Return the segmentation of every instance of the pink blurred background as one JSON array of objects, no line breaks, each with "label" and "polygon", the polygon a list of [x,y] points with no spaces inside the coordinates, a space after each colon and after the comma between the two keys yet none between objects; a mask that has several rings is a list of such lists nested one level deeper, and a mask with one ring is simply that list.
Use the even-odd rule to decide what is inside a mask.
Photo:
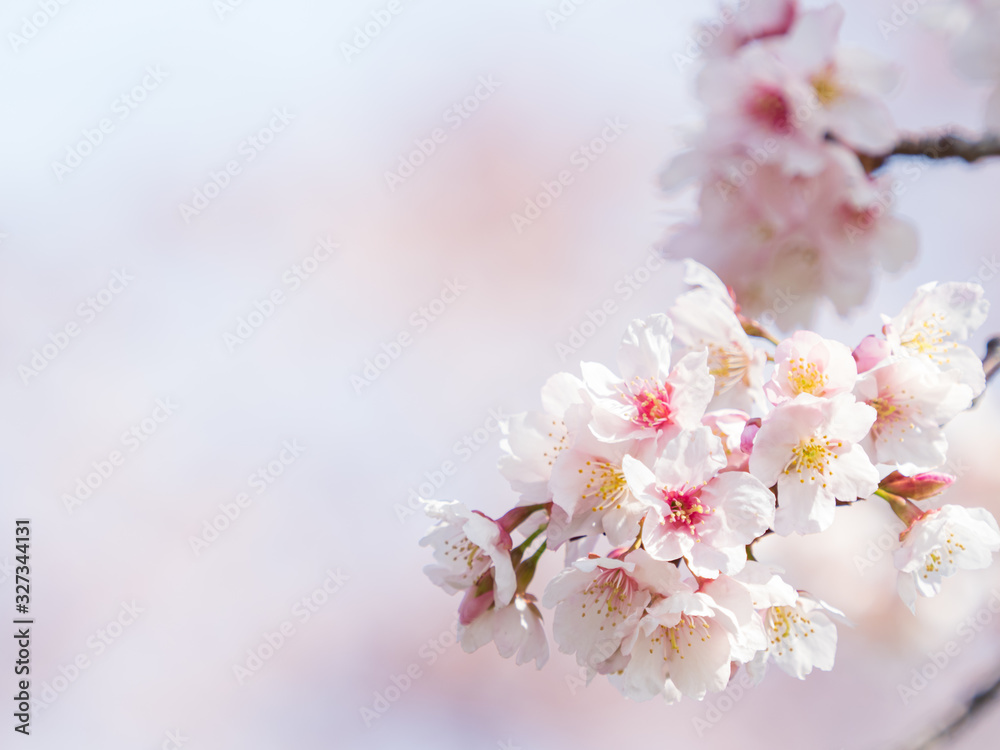
[{"label": "pink blurred background", "polygon": [[[656,175],[700,117],[692,92],[693,67],[675,65],[695,22],[715,14],[715,3],[588,0],[552,28],[560,0],[420,1],[331,3],[188,0],[147,4],[110,0],[62,4],[31,40],[10,41],[45,3],[15,0],[2,13],[0,156],[0,323],[3,384],[0,563],[13,561],[13,517],[33,519],[33,690],[49,702],[33,716],[31,738],[12,737],[10,712],[0,731],[3,747],[154,748],[179,744],[186,748],[591,748],[611,746],[879,748],[901,744],[943,719],[1000,661],[1000,625],[993,615],[967,643],[960,622],[983,609],[1000,580],[997,569],[956,577],[913,618],[895,596],[891,559],[859,564],[892,520],[879,506],[846,508],[828,535],[762,543],[759,558],[785,565],[796,583],[844,610],[857,627],[842,629],[837,668],[799,683],[774,669],[759,689],[672,706],[628,703],[601,679],[582,689],[573,658],[555,653],[542,673],[501,660],[491,646],[465,656],[450,635],[458,602],[432,586],[421,573],[431,554],[416,544],[429,524],[406,505],[410,492],[437,478],[435,493],[496,514],[515,501],[494,467],[500,448],[489,415],[538,408],[538,389],[550,373],[588,359],[610,360],[627,321],[665,308],[679,286],[676,270],[640,271],[671,223],[689,214],[691,195],[659,196]],[[816,330],[855,343],[928,280],[967,280],[994,257],[1000,165],[945,165],[927,170],[896,206],[919,226],[923,254],[917,266],[881,284],[872,305],[849,321],[823,315]],[[987,91],[953,75],[945,45],[912,20],[885,40],[877,22],[892,13],[892,2],[850,0],[843,38],[902,64],[907,74],[891,105],[902,128],[979,127]],[[1000,510],[996,472],[999,398],[990,392],[978,410],[953,422],[954,501]],[[521,233],[510,219],[604,129],[608,117],[628,127]],[[619,309],[580,349],[563,358],[556,348],[609,297]],[[186,222],[179,208],[233,159],[241,169],[203,210]],[[961,652],[907,702],[898,690],[951,639]],[[445,137],[407,180],[390,187],[385,175],[439,127]],[[112,126],[76,169],[59,177],[52,166],[106,117]],[[64,497],[115,450],[123,460],[90,496],[68,509]],[[275,288],[284,299],[244,343],[227,338]],[[80,330],[39,373],[21,369],[72,321]],[[403,332],[413,338],[368,386],[353,380]],[[78,314],[122,269],[135,278],[99,313]],[[966,733],[956,747],[981,747],[1000,729],[1000,707]],[[158,399],[178,405],[142,442],[122,436],[156,411]],[[342,49],[374,14],[392,19],[357,55]],[[233,672],[270,638],[281,646],[250,676]],[[260,150],[244,141],[272,123],[277,108],[289,122]],[[235,518],[207,545],[191,544],[226,507]],[[0,639],[0,685],[14,686],[10,637]],[[12,608],[14,578],[0,571],[0,610]],[[483,96],[457,129],[454,109],[478,89]],[[310,611],[300,604],[332,578],[342,581]],[[339,246],[327,260],[304,261],[326,237]],[[450,304],[432,303],[449,282],[465,288]],[[1000,329],[999,305],[974,345]],[[382,696],[410,670],[408,689]],[[112,626],[131,603],[142,613]],[[1000,299],[1000,283],[990,278],[986,294]],[[295,267],[312,268],[293,290]],[[272,483],[250,480],[262,468]]]}]

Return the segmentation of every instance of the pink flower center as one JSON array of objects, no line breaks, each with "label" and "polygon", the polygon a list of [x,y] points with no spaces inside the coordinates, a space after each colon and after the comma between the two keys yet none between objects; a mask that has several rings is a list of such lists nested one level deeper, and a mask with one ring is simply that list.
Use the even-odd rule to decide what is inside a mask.
[{"label": "pink flower center", "polygon": [[685,530],[693,536],[698,536],[698,526],[713,513],[712,509],[700,501],[700,488],[693,488],[684,490],[663,490],[663,500],[667,506],[664,523],[671,525],[676,530]]},{"label": "pink flower center", "polygon": [[754,119],[765,126],[779,133],[786,133],[791,130],[791,109],[782,91],[775,87],[763,85],[757,85],[749,102],[748,114]]},{"label": "pink flower center", "polygon": [[645,381],[639,381],[639,389],[626,394],[626,398],[632,402],[637,411],[634,422],[645,427],[658,428],[672,422],[672,409],[670,404],[672,389],[670,385],[663,383],[653,383]]}]

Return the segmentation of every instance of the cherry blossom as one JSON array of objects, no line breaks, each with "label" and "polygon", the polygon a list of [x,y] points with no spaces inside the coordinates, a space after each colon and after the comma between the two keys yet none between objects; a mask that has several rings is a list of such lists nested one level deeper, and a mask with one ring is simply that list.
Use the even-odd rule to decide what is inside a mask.
[{"label": "cherry blossom", "polygon": [[772,378],[763,388],[773,403],[778,404],[791,400],[803,393],[818,397],[830,397],[851,391],[857,379],[857,366],[850,349],[840,342],[824,339],[811,331],[798,331],[777,346],[774,357],[776,366]]},{"label": "cherry blossom", "polygon": [[892,355],[922,358],[944,371],[958,371],[961,381],[972,388],[973,396],[978,396],[985,388],[985,377],[980,359],[972,349],[961,343],[985,321],[989,306],[982,288],[978,284],[952,282],[939,284],[933,281],[918,288],[914,296],[896,317],[886,320],[884,330]]},{"label": "cherry blossom", "polygon": [[749,465],[751,473],[767,485],[777,484],[779,501],[774,528],[778,534],[821,532],[832,524],[836,500],[848,502],[871,495],[878,487],[879,473],[859,443],[867,435],[877,416],[876,410],[865,404],[858,403],[848,394],[842,394],[828,400],[805,396],[779,406],[765,419],[755,438]]},{"label": "cherry blossom", "polygon": [[946,505],[938,509],[929,511],[916,518],[900,536],[901,545],[894,555],[894,562],[898,572],[898,593],[910,610],[915,610],[916,594],[930,598],[939,592],[943,578],[951,576],[960,569],[976,570],[988,567],[992,562],[994,552],[1000,550],[1000,530],[994,517],[985,509]]},{"label": "cherry blossom", "polygon": [[[780,340],[741,308],[740,296],[704,265],[684,263],[685,289],[669,310],[629,324],[618,353],[619,376],[597,363],[582,363],[582,379],[562,372],[550,378],[542,389],[542,411],[509,419],[499,467],[518,499],[497,521],[456,502],[426,501],[427,513],[438,523],[421,542],[434,548],[435,564],[425,568],[432,581],[450,593],[464,592],[459,608],[459,639],[468,652],[493,641],[502,656],[542,666],[550,655],[537,599],[529,591],[544,554],[564,547],[566,566],[544,587],[543,605],[555,609],[553,633],[560,651],[574,656],[588,680],[602,673],[631,700],[697,698],[723,690],[740,666],[758,682],[772,662],[796,679],[834,666],[839,611],[790,585],[778,570],[756,560],[753,546],[768,534],[819,533],[831,526],[837,505],[872,499],[885,500],[906,525],[895,555],[899,593],[912,610],[917,594],[935,595],[942,578],[958,570],[985,568],[1000,547],[1000,529],[987,511],[951,505],[927,512],[914,503],[940,494],[955,478],[934,470],[948,459],[943,426],[971,404],[976,383],[985,380],[981,363],[962,342],[984,320],[986,307],[981,288],[966,283],[925,285],[895,319],[884,319],[883,338],[868,335],[855,349],[806,329]],[[746,410],[721,407],[726,402],[746,405]],[[774,362],[763,384],[767,358]],[[514,547],[512,532],[524,539]]]},{"label": "cherry blossom", "polygon": [[527,505],[548,502],[548,486],[553,464],[561,451],[568,447],[568,429],[565,423],[566,415],[571,406],[582,403],[583,382],[569,373],[560,373],[551,377],[542,390],[543,411],[514,415],[503,424],[504,436],[500,446],[504,453],[499,463],[500,472],[521,495],[521,502]]},{"label": "cherry blossom", "polygon": [[[579,664],[597,673],[607,674],[618,669],[621,656],[619,649],[623,640],[633,634],[653,592],[669,591],[677,570],[672,566],[650,566],[648,557],[640,549],[629,555],[629,559],[593,558],[579,561],[556,576],[547,586],[543,601],[546,607],[555,607],[553,634],[562,652],[575,654]],[[646,576],[640,578],[635,572],[637,564],[649,568]],[[664,577],[660,582],[653,579],[656,575]]]},{"label": "cherry blossom", "polygon": [[767,648],[757,653],[753,660],[747,663],[747,671],[756,682],[762,679],[766,671],[768,662],[772,661],[784,672],[801,680],[815,669],[830,671],[834,665],[837,642],[837,628],[831,617],[843,618],[843,614],[838,611],[802,592],[798,592],[794,602],[769,606],[763,613],[763,622],[768,641]]},{"label": "cherry blossom", "polygon": [[623,459],[629,454],[651,460],[657,449],[657,439],[633,440],[609,443],[598,440],[587,428],[589,411],[577,410],[578,436],[572,447],[562,452],[553,466],[550,487],[553,502],[567,514],[568,520],[561,532],[549,535],[558,545],[564,539],[584,533],[604,532],[613,546],[629,546],[639,533],[639,522],[646,509],[632,494],[624,476],[622,465]]},{"label": "cherry blossom", "polygon": [[642,530],[643,547],[655,558],[668,561],[684,558],[693,573],[713,578],[720,572],[733,573],[741,569],[746,561],[746,546],[768,529],[774,519],[774,495],[755,478],[744,472],[720,472],[727,464],[721,443],[706,426],[683,434],[663,450],[652,470],[632,457],[626,457],[622,467],[632,492],[649,509]]},{"label": "cherry blossom", "polygon": [[500,655],[505,658],[515,657],[516,664],[521,665],[534,660],[540,670],[548,660],[549,650],[542,622],[542,616],[531,595],[517,594],[509,604],[499,607],[491,606],[467,624],[459,623],[458,638],[465,652],[472,653],[490,642],[494,642]]},{"label": "cherry blossom", "polygon": [[593,399],[591,430],[597,438],[610,442],[661,436],[669,440],[681,431],[698,425],[714,393],[714,382],[707,365],[707,351],[693,352],[685,356],[671,369],[672,324],[668,316],[660,314],[630,323],[619,351],[620,378],[600,363],[585,363],[581,365],[585,385]]},{"label": "cherry blossom", "polygon": [[906,474],[936,467],[946,462],[948,442],[941,427],[972,404],[972,388],[958,382],[959,373],[954,370],[943,372],[919,358],[904,358],[872,369],[859,379],[854,396],[876,409],[877,418],[869,434],[862,444],[873,462],[898,465]]},{"label": "cherry blossom", "polygon": [[715,270],[751,315],[769,314],[784,327],[809,323],[820,300],[828,297],[842,315],[866,301],[877,268],[896,272],[916,256],[917,238],[911,225],[890,213],[897,192],[891,176],[869,174],[858,154],[885,154],[899,137],[884,100],[901,78],[895,69],[863,51],[840,47],[837,41],[844,14],[839,5],[804,11],[794,1],[744,4],[719,34],[697,79],[697,94],[706,111],[704,128],[666,170],[661,181],[667,191],[694,179],[701,184],[698,219],[672,231],[667,250],[677,256],[695,258]]},{"label": "cherry blossom", "polygon": [[752,626],[754,615],[750,594],[744,587],[729,585],[729,581],[720,578],[697,587],[684,580],[677,580],[672,592],[649,606],[634,635],[623,644],[622,652],[631,658],[613,682],[626,695],[635,700],[648,700],[661,694],[669,703],[685,696],[701,700],[709,692],[719,692],[728,685],[735,642],[740,641],[741,630]]},{"label": "cherry blossom", "polygon": [[705,415],[703,422],[721,442],[727,459],[727,464],[721,471],[748,471],[749,454],[744,450],[743,435],[750,418],[745,412],[730,409],[710,412]]},{"label": "cherry blossom", "polygon": [[425,501],[424,506],[426,514],[439,522],[419,543],[423,546],[432,545],[437,565],[426,566],[425,572],[432,581],[450,594],[471,588],[488,572],[494,577],[496,600],[503,605],[510,602],[516,587],[514,571],[510,556],[512,541],[509,533],[495,521],[478,512],[471,512],[460,502]]},{"label": "cherry blossom", "polygon": [[669,312],[673,325],[675,351],[683,354],[707,349],[709,371],[715,380],[714,398],[709,406],[714,410],[726,408],[749,410],[763,401],[762,387],[766,353],[754,347],[736,313],[735,304],[722,282],[705,267],[688,260],[685,264],[685,282],[695,287],[679,297]]},{"label": "cherry blossom", "polygon": [[895,200],[888,177],[866,175],[855,155],[843,147],[827,144],[820,153],[824,166],[814,175],[788,176],[779,165],[758,162],[745,154],[720,164],[702,178],[698,221],[679,226],[666,246],[671,254],[695,258],[712,267],[734,291],[746,313],[757,316],[766,313],[782,327],[808,324],[821,298],[829,298],[842,315],[856,308],[867,299],[876,266],[895,272],[916,256],[917,238],[912,226],[885,209]]}]

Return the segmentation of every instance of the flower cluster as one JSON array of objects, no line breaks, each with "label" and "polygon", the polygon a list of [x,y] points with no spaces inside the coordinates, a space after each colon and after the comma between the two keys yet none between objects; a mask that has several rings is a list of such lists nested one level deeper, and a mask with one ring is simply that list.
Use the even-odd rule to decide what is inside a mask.
[{"label": "flower cluster", "polygon": [[913,227],[889,212],[896,196],[891,178],[868,174],[858,156],[886,154],[894,145],[898,134],[882,98],[896,87],[899,77],[895,69],[861,51],[839,47],[836,40],[845,14],[839,5],[804,11],[796,0],[761,0],[724,13],[725,23],[718,21],[694,37],[707,43],[698,56],[705,59],[697,80],[697,94],[706,112],[704,129],[693,139],[692,148],[677,157],[662,177],[666,190],[695,179],[700,185],[698,221],[678,228],[667,245],[673,257],[693,257],[715,270],[736,292],[745,309],[756,316],[767,311],[784,327],[808,323],[820,298],[829,298],[842,315],[867,300],[875,267],[896,271],[916,256],[917,238]]},{"label": "flower cluster", "polygon": [[707,269],[690,260],[685,265],[687,288],[668,312],[630,323],[618,353],[617,372],[599,363],[582,363],[580,377],[564,372],[551,377],[542,390],[543,410],[509,419],[499,468],[520,498],[514,508],[495,521],[456,502],[427,502],[427,512],[439,522],[423,542],[434,547],[437,563],[427,569],[432,580],[450,593],[462,592],[459,639],[469,652],[493,640],[501,654],[542,665],[549,655],[538,599],[528,592],[543,552],[564,548],[567,567],[553,578],[540,597],[543,606],[554,609],[553,633],[560,650],[573,655],[590,676],[604,674],[631,699],[694,697],[723,690],[739,666],[759,680],[770,662],[797,678],[832,667],[840,612],[786,582],[780,572],[755,559],[752,545],[766,535],[819,534],[832,524],[836,507],[876,496],[886,500],[904,524],[895,556],[901,597],[912,608],[916,595],[932,596],[955,570],[987,567],[1000,546],[1000,529],[987,511],[952,505],[926,510],[917,504],[939,494],[954,478],[934,471],[946,461],[947,441],[941,427],[967,407],[985,387],[982,364],[962,341],[986,318],[982,289],[972,284],[930,284],[920,288],[903,311],[853,349],[804,329],[779,342],[743,315],[728,289]]}]

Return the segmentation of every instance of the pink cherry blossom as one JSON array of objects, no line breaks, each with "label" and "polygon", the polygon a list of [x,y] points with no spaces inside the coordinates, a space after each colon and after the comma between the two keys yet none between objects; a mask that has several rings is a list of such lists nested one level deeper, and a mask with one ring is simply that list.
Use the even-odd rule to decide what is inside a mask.
[{"label": "pink cherry blossom", "polygon": [[744,444],[743,437],[751,418],[744,412],[730,409],[710,412],[705,415],[703,422],[721,442],[727,458],[727,465],[720,471],[748,471],[749,453],[748,446]]},{"label": "pink cherry blossom", "polygon": [[877,418],[868,436],[862,444],[873,463],[897,464],[904,472],[911,473],[945,464],[948,444],[942,426],[971,405],[972,388],[957,381],[960,374],[956,371],[943,372],[919,358],[903,358],[872,369],[859,379],[855,392],[855,397],[873,407],[877,413]]},{"label": "pink cherry blossom", "polygon": [[849,502],[866,497],[878,488],[879,473],[859,443],[865,438],[877,416],[876,410],[865,404],[857,403],[850,394],[841,394],[828,400],[805,396],[779,406],[764,420],[755,440],[749,466],[751,473],[767,485],[777,484],[778,500],[774,530],[779,534],[820,532],[829,527],[833,520],[836,500]]},{"label": "pink cherry blossom", "polygon": [[652,469],[627,456],[622,466],[632,492],[649,509],[642,530],[643,546],[654,558],[667,561],[684,558],[694,574],[710,577],[738,571],[746,563],[746,546],[770,527],[774,516],[774,496],[764,485],[748,474],[741,472],[719,472],[727,465],[720,441],[705,427],[682,434],[664,450]]},{"label": "pink cherry blossom", "polygon": [[842,147],[826,144],[821,153],[824,165],[814,176],[787,176],[778,165],[758,163],[745,155],[731,162],[719,162],[703,179],[698,220],[677,229],[666,246],[672,254],[695,258],[715,269],[724,283],[733,288],[748,316],[766,316],[783,327],[808,324],[820,299],[829,298],[842,315],[852,311],[867,299],[876,267],[896,271],[916,256],[917,239],[913,227],[885,210],[895,199],[889,179],[866,175],[855,155]]},{"label": "pink cherry blossom", "polygon": [[775,370],[771,380],[763,387],[772,403],[779,404],[793,399],[803,393],[818,397],[830,397],[851,391],[857,379],[857,366],[849,348],[839,342],[823,338],[811,331],[799,331],[778,345],[775,352]]},{"label": "pink cherry blossom", "polygon": [[584,382],[593,400],[591,430],[598,439],[611,442],[642,438],[662,437],[670,439],[681,431],[698,425],[714,392],[714,381],[708,369],[706,352],[693,352],[685,356],[671,369],[672,324],[666,315],[654,315],[644,321],[638,319],[630,324],[620,348],[618,357],[621,376],[615,376],[606,366],[596,363],[581,364]]}]

